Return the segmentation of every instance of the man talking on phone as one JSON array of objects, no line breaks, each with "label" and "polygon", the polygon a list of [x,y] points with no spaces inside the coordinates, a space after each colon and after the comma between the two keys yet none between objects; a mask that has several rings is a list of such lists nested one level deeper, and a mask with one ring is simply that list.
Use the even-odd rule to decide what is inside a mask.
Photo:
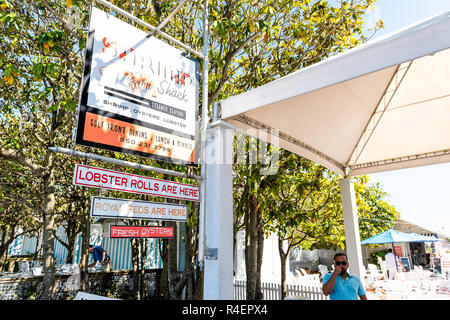
[{"label": "man talking on phone", "polygon": [[357,276],[352,275],[347,272],[349,265],[346,255],[342,253],[339,253],[334,256],[334,269],[333,273],[329,273],[324,276],[322,290],[326,296],[330,295],[330,300],[358,300],[358,296],[362,300],[367,300],[365,289],[360,280]]}]

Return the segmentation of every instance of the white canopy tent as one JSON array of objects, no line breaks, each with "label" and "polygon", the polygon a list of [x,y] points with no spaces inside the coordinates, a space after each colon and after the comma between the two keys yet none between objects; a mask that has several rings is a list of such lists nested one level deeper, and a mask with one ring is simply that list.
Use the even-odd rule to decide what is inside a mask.
[{"label": "white canopy tent", "polygon": [[[221,101],[221,119],[246,133],[249,128],[278,131],[279,146],[321,164],[345,177],[450,161],[450,11],[367,43],[257,88]],[[347,249],[352,273],[362,277],[363,269],[355,197],[351,179],[342,179],[341,188]]]},{"label": "white canopy tent", "polygon": [[257,88],[222,101],[222,119],[244,130],[250,128],[274,129],[279,131],[280,146],[323,165],[342,175],[357,175],[450,161],[450,29],[450,11],[350,50]]}]

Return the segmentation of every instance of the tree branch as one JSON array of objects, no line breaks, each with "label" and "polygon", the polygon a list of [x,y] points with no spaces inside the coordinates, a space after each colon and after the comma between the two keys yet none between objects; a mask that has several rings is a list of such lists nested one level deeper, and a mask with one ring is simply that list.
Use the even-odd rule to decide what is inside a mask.
[{"label": "tree branch", "polygon": [[0,148],[0,157],[18,164],[24,167],[31,169],[33,173],[42,178],[45,174],[45,168],[35,163],[28,158],[26,156],[22,151],[18,150],[13,150]]}]

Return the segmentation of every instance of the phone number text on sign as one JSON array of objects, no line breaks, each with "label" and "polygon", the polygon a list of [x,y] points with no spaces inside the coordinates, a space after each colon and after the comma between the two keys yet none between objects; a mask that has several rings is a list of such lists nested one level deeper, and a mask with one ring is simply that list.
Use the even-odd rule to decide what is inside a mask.
[{"label": "phone number text on sign", "polygon": [[136,193],[171,198],[184,200],[199,201],[200,199],[199,190],[198,186],[180,183],[164,180],[131,174],[77,164],[75,166],[73,184],[83,186],[113,190],[132,193]]}]

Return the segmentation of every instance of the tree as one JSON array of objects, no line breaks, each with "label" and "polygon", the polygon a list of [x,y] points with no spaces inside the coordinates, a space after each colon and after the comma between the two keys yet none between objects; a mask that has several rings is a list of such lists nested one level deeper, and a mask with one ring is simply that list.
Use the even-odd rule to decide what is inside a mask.
[{"label": "tree", "polygon": [[[270,193],[266,195],[265,199],[267,210],[266,214],[268,221],[264,228],[266,232],[276,233],[278,237],[278,244],[281,266],[282,299],[286,296],[286,262],[292,250],[300,245],[303,249],[326,248],[345,248],[345,240],[340,190],[337,175],[319,165],[288,152],[283,152],[280,161],[279,180],[274,183]],[[388,229],[400,215],[394,208],[385,201],[386,193],[382,191],[381,186],[368,184],[369,180],[367,176],[356,177],[355,188],[361,236],[366,238]],[[283,246],[287,242],[287,247]]]},{"label": "tree", "polygon": [[56,179],[58,182],[58,188],[56,188],[55,195],[56,207],[58,208],[55,223],[63,228],[67,237],[67,242],[59,237],[55,231],[54,237],[67,249],[68,254],[66,258],[66,263],[73,263],[73,257],[75,244],[77,236],[81,233],[85,227],[84,223],[86,212],[86,205],[88,205],[90,201],[90,194],[93,192],[83,192],[79,190],[72,184],[73,170],[73,165],[76,161],[67,161],[62,163],[64,168],[59,167],[56,173]]},{"label": "tree", "polygon": [[[341,1],[336,7],[325,1],[276,1],[255,3],[248,1],[235,2],[225,1],[219,3],[219,10],[214,6],[211,22],[214,35],[210,58],[212,68],[220,70],[210,81],[211,90],[210,99],[221,99],[257,87],[344,50],[355,46],[365,40],[361,32],[362,16],[373,1]],[[258,299],[262,297],[259,277],[262,252],[263,224],[262,214],[264,191],[270,178],[258,178],[259,167],[244,168],[235,166],[236,175],[249,177],[239,185],[241,193],[234,199],[238,202],[236,215],[245,219],[246,245],[247,299]]]},{"label": "tree", "polygon": [[[0,66],[2,73],[0,80],[1,133],[0,148],[0,158],[28,169],[42,186],[44,282],[42,299],[51,299],[54,279],[54,264],[53,249],[57,224],[56,215],[63,209],[56,206],[60,201],[57,191],[60,186],[56,178],[67,159],[47,150],[51,146],[71,147],[70,139],[74,121],[86,43],[88,16],[90,1],[60,1],[46,0],[29,2],[2,0],[0,15]],[[343,1],[334,7],[322,0],[237,1],[225,0],[211,0],[209,13],[211,25],[209,41],[209,103],[213,102],[258,86],[348,48],[355,46],[363,40],[361,34],[362,16],[373,0]],[[187,3],[164,28],[165,32],[194,48],[202,48],[201,0],[194,0]],[[154,26],[168,16],[179,3],[154,0],[149,7],[147,1],[128,1],[116,0],[115,4]],[[261,210],[259,190],[266,189],[267,178],[255,183],[249,178],[251,207],[246,209],[249,220],[248,231],[261,241],[262,233],[260,219]],[[87,259],[87,248],[89,221],[86,202],[82,201],[80,211],[84,212],[83,261]],[[68,22],[67,7],[73,4],[79,9],[79,26],[72,28]],[[163,166],[166,165],[136,157],[126,156],[127,160]],[[260,259],[252,259],[248,268],[257,270]],[[180,165],[166,164],[171,170],[180,170]],[[251,278],[256,284],[257,271]],[[123,157],[114,153],[107,153],[111,156]],[[191,252],[195,254],[195,247],[190,247]],[[90,148],[76,147],[82,151]],[[262,253],[260,245],[256,251]]]},{"label": "tree", "polygon": [[[279,165],[279,170],[269,192],[264,199],[267,209],[263,216],[267,221],[264,227],[266,233],[276,233],[278,237],[278,244],[281,266],[282,299],[286,296],[286,263],[292,250],[304,241],[315,238],[321,222],[324,208],[329,207],[335,196],[333,188],[335,181],[330,177],[331,173],[323,167],[289,152],[283,151],[280,156]],[[283,245],[287,241],[286,251]]]},{"label": "tree", "polygon": [[13,166],[13,170],[8,166],[6,166],[3,160],[0,160],[0,270],[4,270],[9,246],[19,237],[25,235],[33,235],[38,231],[42,224],[40,204],[41,206],[41,199],[34,197],[36,190],[39,190],[39,185],[36,185],[35,181],[30,181],[30,174],[29,170],[24,169],[19,166]]},{"label": "tree", "polygon": [[0,157],[30,169],[36,178],[40,179],[43,192],[43,286],[42,299],[49,299],[53,295],[54,271],[54,234],[56,229],[55,218],[55,168],[60,160],[53,152],[47,151],[50,146],[64,146],[70,136],[76,102],[75,96],[78,90],[78,79],[75,70],[81,68],[81,60],[77,54],[83,47],[79,45],[83,30],[72,32],[59,17],[63,15],[65,8],[59,4],[45,2],[4,1],[6,7],[2,10],[0,20],[2,22],[0,32],[2,38],[0,58],[4,77],[0,80],[2,123]]}]

